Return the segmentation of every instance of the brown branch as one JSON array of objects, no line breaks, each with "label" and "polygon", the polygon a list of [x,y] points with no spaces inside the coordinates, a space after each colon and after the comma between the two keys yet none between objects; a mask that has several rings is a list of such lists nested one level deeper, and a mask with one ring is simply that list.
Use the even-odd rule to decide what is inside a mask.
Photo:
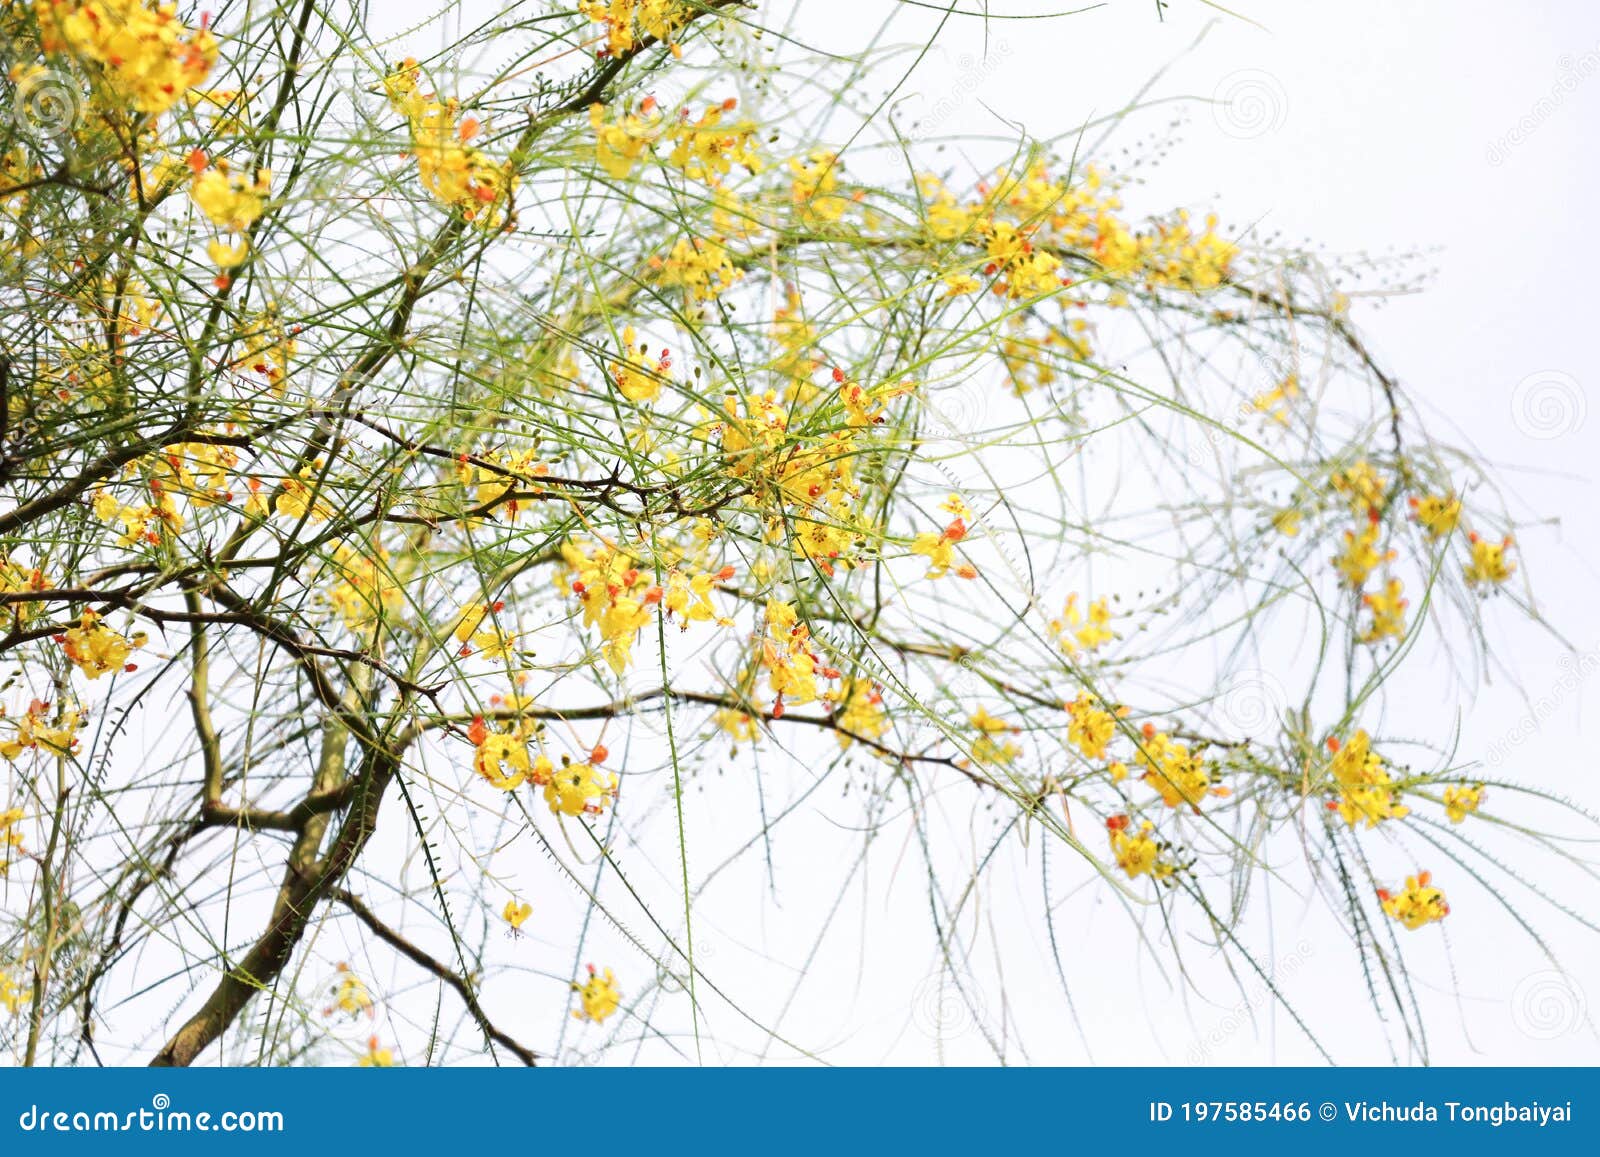
[{"label": "brown branch", "polygon": [[489,1020],[472,988],[470,981],[421,949],[384,923],[359,899],[345,888],[338,888],[329,892],[330,898],[342,903],[380,939],[454,989],[486,1037],[508,1049],[524,1064],[531,1067],[537,1064],[537,1054],[521,1044],[498,1028]]}]

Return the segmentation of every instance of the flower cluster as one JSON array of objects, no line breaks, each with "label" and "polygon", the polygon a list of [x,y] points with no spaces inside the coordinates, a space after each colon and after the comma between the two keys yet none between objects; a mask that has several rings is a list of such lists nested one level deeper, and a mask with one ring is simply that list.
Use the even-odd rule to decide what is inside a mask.
[{"label": "flower cluster", "polygon": [[1089,603],[1086,615],[1079,604],[1079,594],[1073,593],[1068,596],[1061,617],[1050,621],[1050,626],[1063,652],[1071,657],[1081,650],[1093,652],[1117,637],[1110,627],[1112,616],[1105,598],[1096,599]]},{"label": "flower cluster", "polygon": [[208,256],[220,269],[227,270],[243,264],[249,253],[249,242],[243,235],[262,216],[270,189],[271,173],[265,169],[258,169],[253,178],[234,172],[224,158],[212,163],[203,151],[196,149],[189,155],[188,164],[193,174],[189,190],[191,199],[211,223],[227,235],[208,242]]},{"label": "flower cluster", "polygon": [[495,164],[471,143],[483,128],[475,117],[462,117],[459,103],[453,99],[442,101],[419,90],[420,65],[409,57],[383,81],[391,105],[406,118],[412,154],[416,160],[422,185],[438,202],[460,213],[463,218],[485,228],[496,228],[506,220],[505,210],[515,180],[510,164]]},{"label": "flower cluster", "polygon": [[601,975],[592,963],[587,966],[588,979],[581,983],[574,981],[571,987],[578,997],[582,1008],[572,1011],[575,1019],[600,1023],[615,1013],[620,1005],[621,993],[612,970],[608,968]]},{"label": "flower cluster", "polygon": [[1167,807],[1174,808],[1187,804],[1198,813],[1201,800],[1208,795],[1228,796],[1229,788],[1213,785],[1210,771],[1202,757],[1164,732],[1159,732],[1152,723],[1145,723],[1141,729],[1142,741],[1137,748],[1136,763],[1146,769],[1142,778],[1156,790]]},{"label": "flower cluster", "polygon": [[1447,786],[1443,793],[1443,802],[1449,822],[1460,824],[1468,815],[1477,812],[1485,793],[1484,784]]},{"label": "flower cluster", "polygon": [[16,825],[25,817],[21,808],[11,808],[0,812],[0,878],[8,874],[13,852],[20,853],[24,850],[22,836]]},{"label": "flower cluster", "polygon": [[193,87],[202,83],[218,60],[218,45],[204,16],[196,29],[186,26],[176,17],[177,5],[151,0],[35,0],[33,8],[38,18],[42,47],[48,53],[65,53],[88,68],[94,78],[96,100],[110,112],[130,107],[139,114],[159,115],[171,109]]},{"label": "flower cluster", "polygon": [[536,727],[526,721],[514,723],[503,730],[490,731],[482,715],[474,718],[466,735],[475,746],[473,765],[476,772],[494,788],[510,792],[527,783],[542,788],[544,800],[553,814],[573,816],[601,814],[616,797],[619,782],[616,775],[595,766],[599,761],[599,751],[590,757],[592,762],[576,762],[563,754],[558,767],[542,752],[531,758],[527,744],[537,733]]},{"label": "flower cluster", "polygon": [[139,631],[129,638],[106,626],[96,612],[85,608],[81,615],[79,625],[69,629],[56,637],[66,658],[88,678],[94,680],[109,672],[134,669],[128,661],[133,651],[145,644],[145,635]]},{"label": "flower cluster", "polygon": [[973,762],[982,765],[1004,766],[1013,763],[1021,754],[1021,747],[1009,737],[1020,730],[1016,724],[1002,718],[991,715],[984,707],[980,706],[968,719],[969,726],[977,733],[971,744],[971,754]]},{"label": "flower cluster", "polygon": [[1144,820],[1137,832],[1129,832],[1130,818],[1123,813],[1109,818],[1106,822],[1113,854],[1119,867],[1132,879],[1147,874],[1162,882],[1170,882],[1178,866],[1163,856],[1166,847],[1153,836],[1154,824]]},{"label": "flower cluster", "polygon": [[1451,911],[1443,893],[1431,884],[1431,873],[1424,871],[1406,878],[1405,887],[1398,895],[1380,887],[1377,892],[1383,911],[1410,930],[1416,930],[1430,923],[1442,920]]},{"label": "flower cluster", "polygon": [[330,989],[330,1004],[323,1009],[322,1014],[326,1019],[341,1015],[353,1019],[363,1016],[371,1020],[376,1014],[375,1001],[365,981],[355,974],[347,963],[342,962],[337,965],[338,978]]},{"label": "flower cluster", "polygon": [[341,544],[334,552],[331,569],[336,577],[328,592],[328,599],[347,627],[357,634],[370,632],[381,621],[396,614],[404,605],[404,590],[389,564],[388,552],[380,547],[368,551]]},{"label": "flower cluster", "polygon": [[1327,803],[1328,810],[1335,812],[1352,828],[1360,822],[1371,828],[1386,820],[1403,818],[1410,810],[1399,803],[1400,789],[1393,780],[1379,755],[1371,749],[1369,735],[1363,730],[1357,730],[1345,743],[1331,736],[1326,744],[1332,753],[1330,772],[1339,797]]},{"label": "flower cluster", "polygon": [[870,531],[851,463],[862,453],[860,427],[852,426],[809,437],[790,431],[790,411],[774,391],[726,398],[723,419],[717,427],[727,474],[749,487],[749,502],[764,519],[769,540],[789,539],[794,558],[809,561],[828,576],[852,566],[855,553]]},{"label": "flower cluster", "polygon": [[52,721],[50,703],[34,698],[21,716],[11,717],[0,706],[0,724],[10,725],[10,737],[0,741],[0,756],[11,762],[18,760],[24,752],[41,750],[62,757],[71,756],[79,742],[75,735],[82,725],[81,714],[75,706],[63,706]]},{"label": "flower cluster", "polygon": [[604,26],[605,46],[596,52],[600,57],[625,55],[650,40],[668,44],[676,56],[682,53],[674,37],[701,9],[699,5],[682,0],[579,0],[578,12],[587,19]]}]

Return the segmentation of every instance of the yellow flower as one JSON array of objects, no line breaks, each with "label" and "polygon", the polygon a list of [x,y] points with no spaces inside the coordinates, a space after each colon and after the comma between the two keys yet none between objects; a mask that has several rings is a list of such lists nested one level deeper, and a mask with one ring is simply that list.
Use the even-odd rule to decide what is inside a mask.
[{"label": "yellow flower", "polygon": [[586,967],[590,978],[584,983],[574,981],[571,986],[573,991],[578,993],[582,1008],[573,1012],[574,1018],[598,1023],[602,1022],[616,1012],[620,1004],[621,994],[611,969],[607,968],[602,975],[597,973],[595,966],[591,964]]},{"label": "yellow flower", "polygon": [[1395,556],[1393,551],[1380,553],[1376,546],[1381,527],[1378,522],[1369,520],[1368,524],[1358,532],[1349,530],[1344,532],[1344,549],[1333,558],[1335,568],[1349,586],[1357,590],[1362,587],[1373,570],[1383,562],[1392,560]]},{"label": "yellow flower", "polygon": [[0,970],[0,1004],[10,1015],[15,1016],[19,1011],[22,1005],[31,999],[31,991],[16,984],[11,975],[4,970]]},{"label": "yellow flower", "polygon": [[[27,567],[0,555],[0,593],[18,594],[46,590],[50,584],[43,570],[38,567]],[[27,601],[8,604],[4,613],[11,627],[23,627],[38,615],[41,603]]]},{"label": "yellow flower", "polygon": [[[492,786],[503,791],[512,791],[533,776],[534,767],[529,755],[526,738],[519,729],[508,732],[480,733],[474,757],[474,769]],[[480,728],[481,720],[475,720],[474,729]]]},{"label": "yellow flower", "polygon": [[1516,564],[1505,559],[1505,553],[1513,544],[1513,538],[1508,535],[1498,545],[1473,534],[1469,536],[1471,547],[1471,561],[1464,569],[1465,577],[1469,584],[1476,586],[1482,583],[1497,585],[1505,582],[1516,569]]},{"label": "yellow flower", "polygon": [[113,110],[129,107],[140,114],[163,114],[205,79],[217,60],[219,45],[207,26],[210,17],[203,17],[199,28],[191,29],[175,18],[176,5],[136,0],[38,0],[32,5],[39,22],[41,45],[47,53],[67,53],[92,69],[99,97]]},{"label": "yellow flower", "polygon": [[1142,741],[1136,756],[1137,763],[1146,769],[1142,778],[1158,792],[1167,807],[1176,808],[1185,803],[1198,812],[1201,800],[1208,795],[1227,796],[1230,789],[1212,786],[1209,770],[1201,757],[1191,753],[1188,747],[1172,740],[1170,735],[1157,731],[1153,724],[1146,723],[1141,730]]},{"label": "yellow flower", "polygon": [[653,367],[648,362],[649,343],[639,341],[635,328],[628,326],[622,334],[622,342],[626,356],[613,361],[610,368],[611,377],[619,392],[631,401],[642,402],[654,400],[660,393],[663,383],[670,380],[671,352],[663,348]]},{"label": "yellow flower", "polygon": [[14,828],[25,815],[21,808],[11,808],[0,813],[0,877],[4,877],[9,869],[13,849],[20,853],[24,850],[21,833]]},{"label": "yellow flower", "polygon": [[1401,923],[1409,930],[1416,930],[1432,922],[1441,920],[1451,911],[1442,891],[1431,885],[1431,873],[1424,871],[1406,878],[1405,889],[1398,896],[1380,888],[1377,893],[1384,912]]},{"label": "yellow flower", "polygon": [[945,287],[945,297],[953,297],[977,293],[982,287],[983,283],[976,277],[969,273],[961,272],[956,272],[945,275],[942,280]]},{"label": "yellow flower", "polygon": [[836,734],[841,748],[848,748],[857,736],[877,740],[888,730],[888,721],[884,712],[881,692],[869,679],[850,679],[838,692],[837,700],[838,706],[832,717],[839,730]]},{"label": "yellow flower", "polygon": [[291,360],[297,351],[297,343],[285,330],[278,318],[276,308],[271,305],[260,314],[240,324],[236,334],[244,347],[244,352],[233,364],[233,369],[260,374],[281,397]]},{"label": "yellow flower", "polygon": [[1301,528],[1303,517],[1300,511],[1293,507],[1286,507],[1272,514],[1271,524],[1275,530],[1287,537],[1297,537]]},{"label": "yellow flower", "polygon": [[1111,617],[1106,598],[1097,599],[1089,604],[1087,619],[1079,608],[1078,595],[1074,593],[1068,596],[1061,618],[1052,620],[1050,625],[1065,655],[1075,655],[1080,648],[1092,652],[1117,637],[1109,628]]},{"label": "yellow flower", "polygon": [[235,268],[243,264],[248,256],[250,247],[247,239],[241,238],[232,245],[222,239],[213,239],[207,243],[207,254],[213,264],[224,270]]},{"label": "yellow flower", "polygon": [[1350,466],[1333,472],[1330,481],[1334,490],[1348,498],[1352,512],[1359,514],[1381,509],[1386,486],[1384,481],[1367,460],[1362,459]]},{"label": "yellow flower", "polygon": [[332,1004],[323,1009],[323,1015],[328,1018],[342,1012],[352,1019],[365,1014],[369,1019],[375,1015],[375,1005],[370,991],[365,982],[351,971],[348,964],[340,963],[337,967],[340,977],[331,990]]},{"label": "yellow flower", "polygon": [[1036,298],[1060,288],[1061,261],[1052,254],[1035,247],[1027,232],[1008,222],[991,222],[985,251],[990,260],[984,271],[986,275],[996,278],[996,291],[1010,298]]},{"label": "yellow flower", "polygon": [[662,129],[662,119],[651,98],[647,98],[638,113],[623,111],[614,121],[607,123],[605,105],[597,103],[591,106],[589,112],[591,126],[596,136],[596,160],[611,177],[619,180],[627,177],[636,163],[648,153]]},{"label": "yellow flower", "polygon": [[1402,636],[1405,632],[1405,610],[1409,602],[1401,597],[1403,586],[1400,580],[1391,578],[1387,583],[1383,594],[1370,594],[1363,596],[1362,602],[1371,610],[1373,617],[1371,624],[1358,636],[1362,643],[1376,643],[1386,638]]},{"label": "yellow flower", "polygon": [[954,519],[940,533],[926,532],[917,533],[911,545],[911,553],[929,558],[929,567],[925,577],[932,579],[937,579],[952,571],[962,578],[973,579],[979,575],[977,569],[969,563],[956,563],[955,545],[965,539],[968,529],[963,518],[958,516]]},{"label": "yellow flower", "polygon": [[[270,171],[259,169],[253,182],[231,171],[225,160],[218,160],[215,164],[197,171],[191,181],[190,190],[191,199],[214,225],[233,234],[242,233],[260,217],[264,209],[264,199],[270,194]],[[195,158],[197,164],[204,164],[202,155]]]},{"label": "yellow flower", "polygon": [[1370,747],[1370,738],[1364,730],[1357,730],[1345,744],[1331,737],[1327,745],[1334,754],[1329,767],[1340,797],[1327,803],[1329,810],[1337,812],[1351,828],[1362,822],[1370,829],[1386,820],[1403,818],[1410,810],[1397,802],[1400,790],[1388,772],[1381,758]]},{"label": "yellow flower", "polygon": [[61,638],[62,650],[66,657],[92,681],[105,673],[123,669],[127,663],[132,650],[143,645],[144,637],[141,632],[130,639],[105,626],[94,611],[85,609],[82,613],[79,626],[67,630]]},{"label": "yellow flower", "polygon": [[1450,823],[1460,823],[1470,814],[1477,811],[1482,800],[1485,790],[1482,784],[1469,786],[1447,786],[1443,794],[1443,801]]},{"label": "yellow flower", "polygon": [[395,1064],[392,1051],[387,1048],[381,1048],[376,1036],[369,1038],[367,1051],[358,1061],[358,1067],[391,1067]]},{"label": "yellow flower", "polygon": [[680,629],[687,631],[691,622],[709,621],[721,626],[732,625],[732,619],[718,615],[709,597],[715,583],[733,578],[735,571],[730,565],[714,573],[702,573],[690,575],[676,568],[670,572],[661,604],[669,617],[676,615],[680,621]]},{"label": "yellow flower", "polygon": [[679,238],[666,260],[654,259],[651,264],[658,269],[661,283],[666,286],[683,288],[691,301],[698,302],[713,300],[744,277],[743,271],[734,266],[730,257],[718,239]]},{"label": "yellow flower", "polygon": [[579,0],[577,11],[586,18],[605,27],[607,45],[596,55],[617,57],[630,52],[648,37],[666,44],[676,57],[681,51],[674,35],[702,10],[699,4],[681,0]]},{"label": "yellow flower", "polygon": [[969,719],[969,725],[979,733],[970,746],[973,762],[990,765],[1006,765],[1012,763],[1021,753],[1021,749],[1015,742],[1003,737],[1008,733],[1014,733],[1019,730],[1014,724],[989,714],[981,705]]},{"label": "yellow flower", "polygon": [[531,915],[533,910],[531,905],[525,902],[519,904],[514,898],[508,900],[502,913],[503,918],[513,930],[520,930],[521,927]]},{"label": "yellow flower", "polygon": [[1160,860],[1161,846],[1152,835],[1155,826],[1149,821],[1143,821],[1137,833],[1128,833],[1129,816],[1117,815],[1107,819],[1107,827],[1113,852],[1118,865],[1131,879],[1147,873],[1162,881],[1173,874],[1174,865]]},{"label": "yellow flower", "polygon": [[1458,524],[1461,512],[1461,502],[1458,497],[1447,495],[1412,497],[1409,501],[1416,520],[1432,540],[1445,537],[1454,531]]},{"label": "yellow flower", "polygon": [[379,547],[370,555],[342,543],[334,552],[333,571],[337,577],[328,593],[328,599],[350,630],[358,633],[370,630],[382,620],[399,612],[404,603],[403,589],[388,565],[388,552]]},{"label": "yellow flower", "polygon": [[823,224],[839,221],[849,204],[847,199],[837,194],[838,174],[843,165],[835,153],[815,149],[805,157],[792,159],[787,164],[792,175],[791,198],[802,223]]},{"label": "yellow flower", "polygon": [[510,164],[496,165],[469,142],[478,136],[482,127],[475,117],[461,118],[459,103],[453,99],[441,101],[418,90],[419,64],[409,57],[383,81],[391,105],[404,114],[421,184],[438,202],[461,213],[463,218],[484,229],[500,226],[516,179]]},{"label": "yellow flower", "polygon": [[77,708],[63,707],[54,724],[49,723],[50,704],[36,699],[31,701],[25,714],[12,720],[0,709],[0,722],[8,723],[14,730],[11,738],[0,742],[0,757],[14,763],[24,751],[42,749],[59,756],[70,756],[78,744],[75,733],[83,726]]},{"label": "yellow flower", "polygon": [[1252,400],[1251,405],[1254,410],[1267,414],[1280,425],[1287,425],[1290,419],[1288,410],[1285,403],[1292,401],[1299,393],[1298,375],[1291,373],[1273,389],[1256,395]]},{"label": "yellow flower", "polygon": [[759,127],[753,120],[745,119],[725,125],[723,117],[737,108],[737,100],[730,98],[717,105],[709,106],[698,120],[690,122],[686,108],[682,117],[667,132],[667,138],[675,144],[668,161],[692,179],[709,180],[728,174],[735,163],[753,174],[761,170],[762,162],[755,149]]},{"label": "yellow flower", "polygon": [[296,476],[282,478],[281,488],[274,505],[276,514],[295,519],[305,518],[311,524],[328,520],[334,512],[327,500],[316,494],[313,488],[320,485],[321,464],[315,464],[301,469]]},{"label": "yellow flower", "polygon": [[589,763],[573,763],[564,759],[562,767],[552,771],[544,785],[543,796],[552,813],[573,816],[584,814],[601,814],[607,805],[615,799],[618,782],[615,774],[595,767]]},{"label": "yellow flower", "polygon": [[1086,758],[1099,759],[1103,757],[1108,744],[1116,732],[1116,715],[1103,709],[1088,693],[1084,691],[1067,707],[1070,717],[1068,732],[1069,741],[1076,745]]}]

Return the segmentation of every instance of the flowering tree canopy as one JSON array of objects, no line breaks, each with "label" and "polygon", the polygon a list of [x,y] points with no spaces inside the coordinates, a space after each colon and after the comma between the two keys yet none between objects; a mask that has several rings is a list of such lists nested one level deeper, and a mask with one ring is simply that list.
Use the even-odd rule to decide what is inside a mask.
[{"label": "flowering tree canopy", "polygon": [[819,1046],[696,941],[697,902],[725,868],[765,877],[792,823],[843,788],[864,848],[882,831],[926,868],[930,944],[953,969],[972,971],[974,890],[989,873],[1030,873],[1043,892],[1015,952],[1049,952],[1070,1000],[1074,935],[1054,915],[1068,890],[1091,888],[1180,973],[1197,938],[1268,988],[1312,1041],[1325,1014],[1282,998],[1261,960],[1252,891],[1282,879],[1336,915],[1387,1031],[1423,1039],[1405,953],[1442,920],[1473,920],[1533,887],[1528,855],[1567,855],[1554,835],[1504,854],[1493,836],[1546,831],[1560,801],[1481,773],[1452,743],[1449,714],[1387,730],[1378,708],[1392,676],[1417,650],[1488,662],[1483,617],[1532,615],[1512,530],[1481,464],[1431,437],[1400,384],[1363,344],[1340,269],[1200,209],[1142,206],[1138,155],[1115,162],[1100,128],[1060,143],[1020,138],[960,162],[867,84],[880,60],[810,56],[759,9],[733,0],[580,0],[576,9],[514,2],[435,49],[375,30],[365,5],[223,4],[210,16],[150,0],[27,0],[0,11],[6,62],[0,131],[0,757],[0,1042],[26,1063],[103,1059],[189,1065],[217,1043],[235,1063],[567,1060],[569,1043],[673,1042],[727,1011],[799,1057]]}]

